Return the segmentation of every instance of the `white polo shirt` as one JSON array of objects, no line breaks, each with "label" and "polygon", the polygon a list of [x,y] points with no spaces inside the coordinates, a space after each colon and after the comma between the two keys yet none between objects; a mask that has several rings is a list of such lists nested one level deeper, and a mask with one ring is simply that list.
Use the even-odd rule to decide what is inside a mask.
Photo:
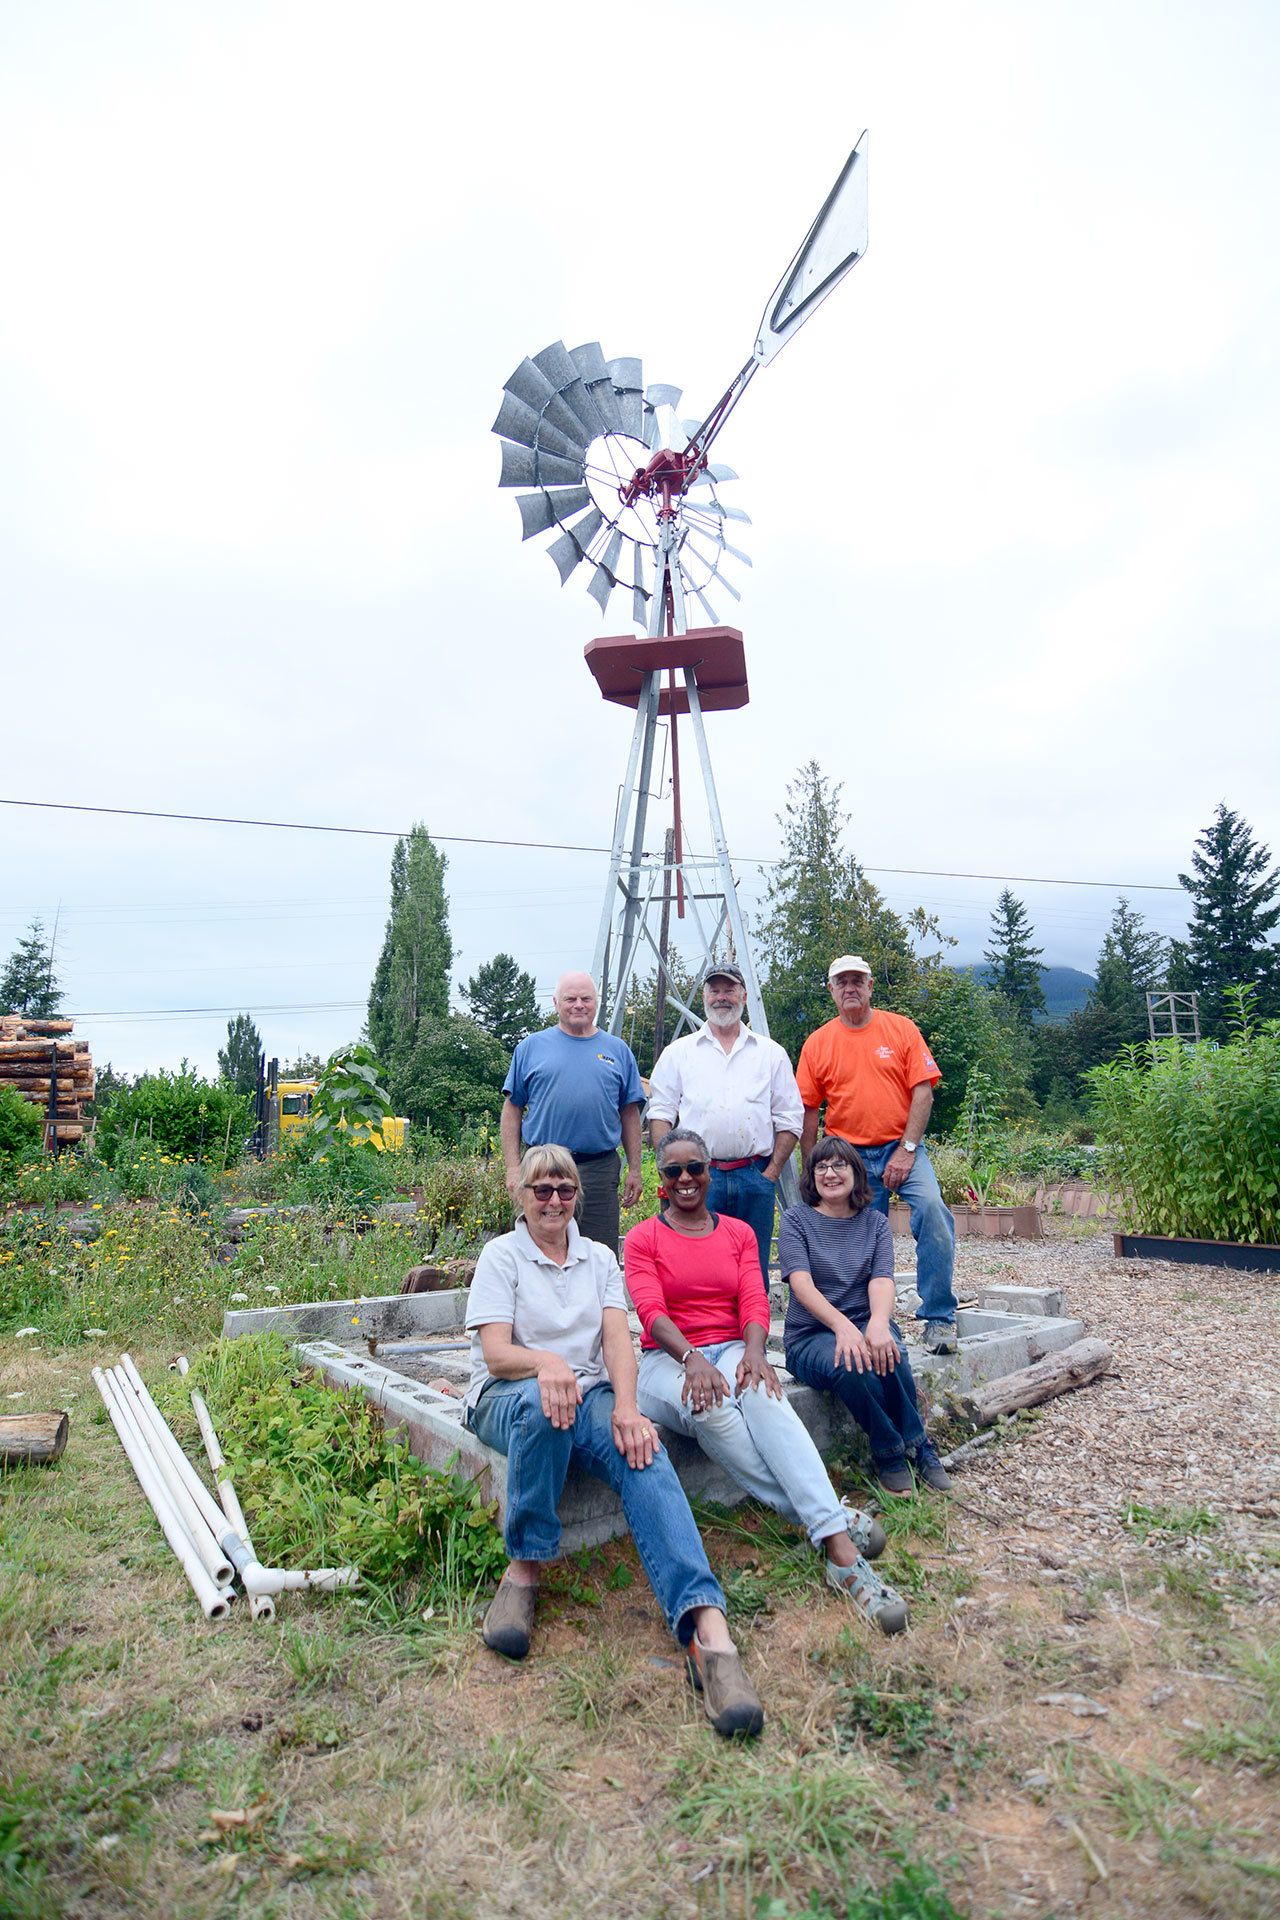
[{"label": "white polo shirt", "polygon": [[481,1252],[469,1292],[465,1326],[471,1334],[471,1378],[465,1404],[472,1408],[492,1378],[484,1359],[479,1330],[484,1324],[511,1324],[514,1344],[557,1353],[571,1365],[584,1391],[607,1378],[602,1351],[602,1314],[605,1306],[628,1310],[618,1261],[606,1246],[582,1236],[574,1220],[568,1225],[568,1257],[563,1269],[539,1249],[522,1218],[511,1233],[489,1242]]},{"label": "white polo shirt", "polygon": [[648,1116],[691,1128],[705,1138],[713,1160],[731,1160],[772,1155],[777,1132],[801,1133],[803,1108],[790,1060],[779,1043],[759,1035],[744,1024],[727,1053],[708,1022],[695,1033],[683,1036],[665,1048],[651,1074]]}]

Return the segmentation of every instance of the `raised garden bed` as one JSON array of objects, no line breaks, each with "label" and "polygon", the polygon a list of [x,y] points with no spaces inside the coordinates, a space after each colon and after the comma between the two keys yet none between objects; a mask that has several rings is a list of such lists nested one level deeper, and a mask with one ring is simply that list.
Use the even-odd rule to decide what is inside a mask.
[{"label": "raised garden bed", "polygon": [[1177,1263],[1229,1267],[1237,1270],[1280,1274],[1280,1246],[1117,1232],[1113,1237],[1116,1257],[1156,1259]]},{"label": "raised garden bed", "polygon": [[[1044,1237],[1040,1212],[1034,1205],[1021,1206],[985,1206],[965,1208],[950,1207],[958,1236],[998,1239],[1040,1239]],[[905,1234],[910,1232],[909,1207],[900,1203],[891,1203],[889,1218],[894,1233]]]}]

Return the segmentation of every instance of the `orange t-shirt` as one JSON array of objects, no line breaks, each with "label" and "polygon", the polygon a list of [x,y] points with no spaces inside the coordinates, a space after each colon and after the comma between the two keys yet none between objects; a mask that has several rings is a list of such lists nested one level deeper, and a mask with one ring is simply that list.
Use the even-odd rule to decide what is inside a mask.
[{"label": "orange t-shirt", "polygon": [[860,1145],[883,1145],[902,1136],[914,1087],[925,1082],[936,1087],[942,1076],[919,1030],[911,1020],[890,1012],[873,1009],[867,1026],[852,1030],[835,1017],[810,1035],[802,1047],[796,1079],[806,1109],[827,1105],[825,1131]]}]

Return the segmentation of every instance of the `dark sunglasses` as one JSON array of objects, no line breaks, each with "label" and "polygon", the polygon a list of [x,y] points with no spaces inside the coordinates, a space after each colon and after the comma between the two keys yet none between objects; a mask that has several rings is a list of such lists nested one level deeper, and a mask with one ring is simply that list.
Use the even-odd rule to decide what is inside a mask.
[{"label": "dark sunglasses", "polygon": [[578,1187],[569,1183],[556,1184],[548,1182],[526,1183],[526,1190],[531,1191],[539,1203],[546,1204],[555,1194],[565,1206],[576,1201],[578,1194]]},{"label": "dark sunglasses", "polygon": [[707,1170],[708,1163],[702,1160],[692,1160],[682,1163],[666,1163],[659,1171],[661,1181],[667,1185],[684,1174],[694,1178],[700,1178]]}]

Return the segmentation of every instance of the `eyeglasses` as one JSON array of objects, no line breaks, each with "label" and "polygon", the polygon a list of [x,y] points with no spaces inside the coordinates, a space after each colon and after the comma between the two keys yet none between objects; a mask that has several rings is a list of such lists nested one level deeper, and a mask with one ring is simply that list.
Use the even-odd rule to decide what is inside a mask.
[{"label": "eyeglasses", "polygon": [[707,1162],[700,1160],[691,1160],[684,1163],[668,1163],[659,1170],[661,1180],[667,1185],[684,1175],[699,1179],[707,1170]]},{"label": "eyeglasses", "polygon": [[526,1183],[526,1190],[531,1192],[539,1203],[548,1203],[554,1194],[565,1205],[576,1202],[579,1190],[576,1185],[568,1183],[556,1184],[548,1182]]}]

